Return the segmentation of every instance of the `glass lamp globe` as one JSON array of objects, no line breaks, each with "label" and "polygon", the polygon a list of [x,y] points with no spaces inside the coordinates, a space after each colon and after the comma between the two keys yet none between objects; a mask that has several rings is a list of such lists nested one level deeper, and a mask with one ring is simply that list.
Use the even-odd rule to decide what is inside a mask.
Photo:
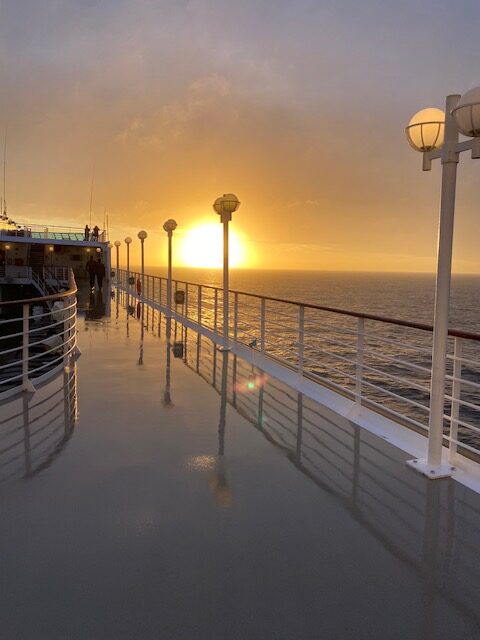
[{"label": "glass lamp globe", "polygon": [[145,230],[142,230],[138,232],[138,238],[143,241],[144,240],[149,236]]},{"label": "glass lamp globe", "polygon": [[164,231],[169,232],[173,232],[177,227],[177,222],[173,219],[168,219],[168,220],[164,222],[163,227]]},{"label": "glass lamp globe", "polygon": [[457,124],[459,131],[464,135],[470,137],[480,137],[480,86],[470,90],[463,95],[452,112]]},{"label": "glass lamp globe", "polygon": [[223,197],[217,197],[212,206],[215,212],[220,215],[223,213]]},{"label": "glass lamp globe", "polygon": [[99,255],[101,252],[102,251],[100,247],[98,247],[97,246],[96,251]]},{"label": "glass lamp globe", "polygon": [[114,243],[115,247],[119,247],[121,246],[121,242],[118,240],[117,239]]},{"label": "glass lamp globe", "polygon": [[445,115],[442,110],[435,108],[426,108],[416,113],[411,119],[405,130],[408,142],[416,150],[422,152],[430,151],[441,147],[444,141]]},{"label": "glass lamp globe", "polygon": [[125,240],[124,240],[127,245],[131,243],[132,242],[132,238],[130,237],[126,237]]},{"label": "glass lamp globe", "polygon": [[240,202],[237,196],[233,193],[223,194],[222,203],[223,210],[227,213],[232,213],[236,211],[240,206]]}]

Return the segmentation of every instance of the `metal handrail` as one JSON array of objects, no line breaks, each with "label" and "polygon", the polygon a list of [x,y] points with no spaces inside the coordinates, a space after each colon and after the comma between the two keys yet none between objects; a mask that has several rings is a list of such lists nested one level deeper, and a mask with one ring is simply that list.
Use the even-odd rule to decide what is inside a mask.
[{"label": "metal handrail", "polygon": [[[359,318],[415,329],[428,332],[433,332],[433,325],[425,323],[420,323],[373,314],[320,305],[289,299],[275,297],[233,289],[229,289],[229,293],[275,302],[281,303],[343,315],[350,317]],[[468,339],[480,342],[480,333],[472,332],[453,328],[449,330],[449,336]],[[183,280],[174,280],[175,283],[206,289],[210,289],[222,292],[222,288]],[[167,279],[162,276],[149,276],[151,277],[166,281]],[[137,272],[129,271],[130,276],[140,276]],[[118,271],[126,273],[126,270],[121,269]]]},{"label": "metal handrail", "polygon": [[[21,372],[5,378],[0,377],[0,400],[9,397],[20,391],[36,391],[33,382],[38,383],[51,377],[69,363],[70,359],[78,354],[77,342],[76,313],[76,297],[77,289],[72,270],[69,270],[69,290],[34,298],[4,302],[0,303],[1,306],[13,305],[22,306],[22,315],[15,318],[0,321],[1,325],[14,321],[22,324],[22,331],[3,335],[1,339],[18,340],[19,344],[13,348],[7,344],[7,348],[0,351],[0,355],[5,356],[17,352],[17,357],[9,357],[7,363],[1,366],[2,374],[5,369],[17,366]],[[51,308],[48,312],[41,314],[42,318],[49,315],[51,321],[39,327],[35,325],[36,316],[30,314],[31,306],[38,303],[50,305],[51,301],[60,301],[64,303],[59,309]],[[47,348],[41,353],[32,352],[32,348],[44,344]],[[48,331],[53,331],[52,337],[56,337],[59,343],[51,345],[48,341],[50,337]],[[36,337],[32,339],[33,334],[47,330],[47,335],[40,339]],[[47,362],[42,362],[45,357]],[[33,319],[33,326],[30,326]]]},{"label": "metal handrail", "polygon": [[0,301],[0,307],[12,305],[39,303],[50,301],[61,300],[69,296],[77,294],[78,289],[74,280],[72,285],[72,279],[70,282],[70,287],[67,291],[61,292],[56,293],[44,296],[26,299],[19,299],[11,301]]}]

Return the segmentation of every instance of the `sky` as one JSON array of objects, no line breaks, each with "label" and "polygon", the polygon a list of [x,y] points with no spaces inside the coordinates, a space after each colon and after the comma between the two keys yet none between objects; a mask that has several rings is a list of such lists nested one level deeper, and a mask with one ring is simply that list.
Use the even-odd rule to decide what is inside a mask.
[{"label": "sky", "polygon": [[[442,107],[447,93],[462,93],[480,84],[478,39],[480,8],[477,0],[395,0],[243,0],[239,2],[212,0],[0,0],[0,132],[7,127],[7,199],[9,215],[18,222],[83,226],[89,219],[91,181],[94,174],[93,221],[102,226],[106,207],[112,241],[147,229],[146,263],[165,264],[164,220],[173,216],[178,222],[177,241],[181,242],[198,224],[219,222],[210,204],[220,194],[234,191],[242,203],[231,224],[248,257],[242,265],[257,268],[399,271],[435,271],[441,166],[437,162],[430,173],[421,171],[421,156],[408,146],[403,129],[415,111],[428,106]],[[458,272],[480,272],[478,190],[480,165],[464,154],[459,166],[453,269]],[[134,243],[134,262],[139,242]]]}]

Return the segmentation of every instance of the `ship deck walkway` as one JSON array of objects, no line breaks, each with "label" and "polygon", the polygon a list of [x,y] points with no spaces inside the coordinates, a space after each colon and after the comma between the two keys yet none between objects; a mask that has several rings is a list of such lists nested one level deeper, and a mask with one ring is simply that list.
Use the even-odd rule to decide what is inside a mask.
[{"label": "ship deck walkway", "polygon": [[147,328],[113,302],[111,319],[101,317],[108,302],[100,296],[78,299],[84,310],[78,324],[81,358],[66,371],[30,396],[26,394],[0,406],[0,530],[2,594],[1,604],[2,638],[29,640],[253,639],[458,640],[480,639],[480,496],[452,479],[430,481],[406,467],[404,453],[230,353],[218,351],[206,337],[176,326],[177,341],[183,341],[183,354],[167,347],[164,317],[150,311]]}]

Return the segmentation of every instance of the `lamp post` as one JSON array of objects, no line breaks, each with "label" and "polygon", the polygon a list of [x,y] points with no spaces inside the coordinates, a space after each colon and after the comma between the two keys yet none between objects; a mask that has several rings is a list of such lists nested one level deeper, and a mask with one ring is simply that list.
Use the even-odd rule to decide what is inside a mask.
[{"label": "lamp post", "polygon": [[126,282],[127,288],[127,317],[128,319],[129,310],[129,306],[130,276],[130,250],[129,248],[132,241],[131,237],[127,236],[124,240],[126,244],[127,248],[127,284]]},{"label": "lamp post", "polygon": [[141,288],[142,310],[142,324],[143,326],[144,310],[145,291],[144,282],[144,242],[148,235],[145,230],[140,230],[137,235],[141,242]]},{"label": "lamp post", "polygon": [[[167,287],[167,298],[168,318],[171,318],[171,305],[172,283],[172,240],[173,232],[177,227],[177,222],[173,219],[168,219],[163,225],[163,229],[167,232],[168,238],[168,264]],[[167,339],[170,340],[170,334],[171,324],[167,320]]]},{"label": "lamp post", "polygon": [[117,294],[118,296],[119,276],[119,249],[121,245],[121,241],[117,240],[113,243],[116,248],[116,278]]},{"label": "lamp post", "polygon": [[235,194],[229,193],[217,198],[213,204],[214,211],[220,216],[220,220],[223,225],[223,348],[228,350],[229,314],[229,229],[228,224],[232,218],[232,213],[236,211],[240,206],[240,202]]},{"label": "lamp post", "polygon": [[[442,166],[442,180],[435,299],[429,418],[428,451],[426,460],[412,460],[407,463],[430,478],[441,478],[451,474],[452,467],[442,462],[443,431],[446,364],[448,344],[448,328],[455,201],[457,168],[460,153],[469,150],[472,158],[480,158],[480,88],[469,90],[462,98],[458,95],[449,95],[446,99],[445,113],[437,109],[425,109],[414,115],[406,129],[407,139],[413,148],[423,153],[423,171],[430,171],[432,160],[440,158]],[[459,142],[459,133],[474,139]]]}]

